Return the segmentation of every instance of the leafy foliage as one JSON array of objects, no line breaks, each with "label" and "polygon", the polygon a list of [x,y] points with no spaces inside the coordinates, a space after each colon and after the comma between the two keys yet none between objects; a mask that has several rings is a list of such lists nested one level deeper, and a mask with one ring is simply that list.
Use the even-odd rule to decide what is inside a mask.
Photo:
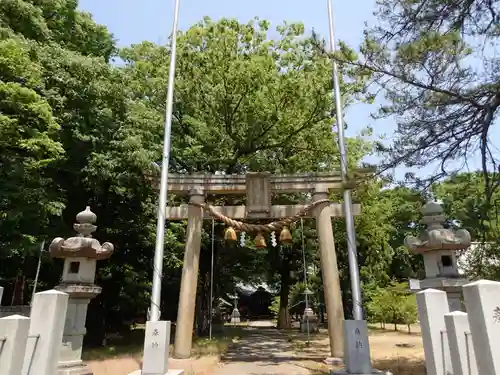
[{"label": "leafy foliage", "polygon": [[[144,238],[151,237],[150,227],[144,217],[154,218],[155,207],[145,199],[153,189],[147,184],[141,182],[138,173],[130,168],[123,170],[121,178],[107,175],[108,179],[101,179],[94,168],[102,153],[107,150],[116,131],[125,119],[126,101],[121,72],[108,63],[115,46],[111,34],[102,26],[95,24],[88,15],[78,11],[76,1],[57,0],[41,1],[7,1],[0,3],[0,110],[2,163],[0,184],[2,217],[0,246],[2,261],[2,277],[9,283],[20,273],[33,277],[38,253],[33,255],[43,239],[50,241],[53,237],[70,235],[75,214],[89,204],[98,215],[100,231],[96,235],[114,243],[117,249],[114,260],[100,270],[97,281],[105,287],[104,296],[110,305],[116,308],[131,292],[130,301],[136,299],[136,291],[125,283],[124,279],[138,286],[137,275],[148,275],[147,267],[138,270],[135,265],[145,260],[138,255],[143,250]],[[57,283],[60,274],[59,263],[44,261],[41,276],[42,284],[51,286]],[[93,307],[102,302],[99,298]],[[121,278],[109,278],[118,274]]]},{"label": "leafy foliage", "polygon": [[276,318],[278,318],[280,310],[280,305],[281,305],[279,296],[275,296],[273,299],[271,306],[270,305],[269,309],[275,317]]},{"label": "leafy foliage", "polygon": [[449,219],[448,225],[453,228],[461,227],[466,229],[471,233],[472,239],[475,243],[471,248],[464,251],[461,258],[463,267],[467,275],[472,278],[498,279],[500,275],[500,249],[498,240],[499,228],[500,199],[499,192],[495,191],[489,201],[487,197],[484,178],[481,172],[465,173],[452,176],[446,179],[440,184],[433,185],[433,191],[436,197],[442,200],[444,209]]},{"label": "leafy foliage", "polygon": [[[327,170],[338,164],[330,129],[332,104],[330,96],[331,84],[329,60],[316,53],[309,38],[305,37],[303,24],[286,24],[277,27],[278,39],[268,39],[270,23],[257,19],[243,25],[234,20],[222,19],[218,23],[206,18],[178,36],[178,54],[172,148],[172,171],[191,173],[197,171],[235,173],[266,170],[271,172]],[[121,56],[126,63],[124,70],[130,80],[129,85],[138,104],[134,109],[134,118],[142,118],[160,136],[164,106],[164,89],[166,85],[169,53],[167,48],[147,42],[122,50]],[[351,148],[354,161],[366,154],[370,147],[364,141],[353,139]],[[354,96],[365,88],[363,81],[352,80],[343,84],[343,92]],[[147,141],[150,146],[157,146],[153,151],[158,161],[160,154],[159,143]],[[137,130],[136,121],[130,124]]]},{"label": "leafy foliage", "polygon": [[[63,157],[65,151],[56,136],[60,127],[48,102],[34,90],[41,78],[36,65],[30,62],[28,46],[19,40],[0,40],[0,194],[0,210],[1,214],[0,225],[0,250],[6,246],[15,251],[21,247],[32,244],[46,225],[50,217],[61,213],[62,203],[57,195],[57,189],[50,177],[50,166]],[[21,74],[28,74],[20,81]]]},{"label": "leafy foliage", "polygon": [[380,323],[384,328],[387,323],[394,323],[394,329],[397,330],[397,324],[403,324],[407,325],[409,334],[411,331],[411,325],[417,322],[417,312],[416,299],[414,295],[409,294],[406,283],[393,283],[386,288],[381,288],[376,290],[371,297],[370,301],[367,302],[367,308],[369,320],[373,322]]}]

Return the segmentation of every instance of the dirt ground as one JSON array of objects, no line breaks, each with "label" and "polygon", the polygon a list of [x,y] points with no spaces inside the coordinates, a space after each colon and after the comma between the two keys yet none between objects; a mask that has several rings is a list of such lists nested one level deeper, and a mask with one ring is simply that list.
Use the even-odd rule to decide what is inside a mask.
[{"label": "dirt ground", "polygon": [[[405,326],[399,326],[397,331],[391,330],[388,325],[386,330],[372,325],[369,334],[370,351],[373,365],[375,369],[383,371],[389,371],[396,375],[425,375],[424,353],[422,339],[420,333],[420,327],[413,326],[409,335]],[[319,334],[315,335],[312,339],[308,348],[306,345],[306,338],[302,335],[293,336],[293,339],[296,344],[297,350],[301,357],[329,357],[329,341],[325,331],[323,329]],[[310,370],[314,374],[328,374],[330,368],[319,361],[313,359],[311,360],[300,361],[302,365]]]},{"label": "dirt ground", "polygon": [[[395,375],[425,375],[423,346],[418,327],[411,328],[414,333],[408,334],[405,327],[399,327],[400,331],[382,330],[375,327],[371,327],[369,340],[374,368],[384,371],[390,371]],[[274,331],[278,334],[287,335],[289,341],[294,349],[297,360],[291,360],[295,365],[305,368],[313,374],[328,374],[331,369],[323,363],[323,359],[329,356],[329,343],[326,330],[322,330],[319,334],[312,335],[309,347],[306,336],[295,331],[285,332]],[[100,360],[87,361],[95,375],[126,375],[135,370],[139,369],[140,363],[140,356],[125,356],[116,358]],[[219,356],[213,354],[185,360],[170,359],[169,364],[170,368],[185,369],[185,375],[213,375],[220,367]]]},{"label": "dirt ground", "polygon": [[[94,373],[94,375],[126,375],[140,368],[140,358],[126,357],[120,357],[122,358],[117,358],[95,361],[91,361],[87,362]],[[219,358],[216,356],[208,356],[186,360],[177,360],[173,359],[169,360],[169,368],[176,369],[181,369],[185,370],[185,375],[211,375],[219,366]]]}]

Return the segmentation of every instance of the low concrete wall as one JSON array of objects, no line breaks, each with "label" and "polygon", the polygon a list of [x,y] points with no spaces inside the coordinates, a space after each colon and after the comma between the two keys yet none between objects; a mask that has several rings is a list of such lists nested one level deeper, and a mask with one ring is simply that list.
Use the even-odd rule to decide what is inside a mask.
[{"label": "low concrete wall", "polygon": [[18,306],[0,306],[0,318],[13,315],[19,315],[27,317],[31,316],[30,315],[30,306],[28,305],[22,305]]}]

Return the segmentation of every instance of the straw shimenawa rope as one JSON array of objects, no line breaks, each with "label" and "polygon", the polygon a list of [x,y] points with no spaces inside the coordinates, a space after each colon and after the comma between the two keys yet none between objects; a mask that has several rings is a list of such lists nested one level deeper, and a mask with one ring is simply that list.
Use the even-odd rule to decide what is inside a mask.
[{"label": "straw shimenawa rope", "polygon": [[211,205],[204,203],[197,203],[189,202],[190,205],[201,208],[207,212],[212,216],[237,230],[249,233],[252,232],[262,232],[269,233],[282,230],[284,227],[289,225],[305,215],[310,211],[321,204],[330,203],[329,199],[321,199],[310,204],[293,216],[266,224],[254,224],[246,223],[232,219],[216,211]]}]

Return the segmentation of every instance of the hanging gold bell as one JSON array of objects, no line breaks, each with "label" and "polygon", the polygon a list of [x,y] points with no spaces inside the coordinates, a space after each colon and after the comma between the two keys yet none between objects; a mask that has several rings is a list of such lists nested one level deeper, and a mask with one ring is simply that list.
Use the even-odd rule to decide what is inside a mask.
[{"label": "hanging gold bell", "polygon": [[259,232],[256,236],[254,241],[255,243],[256,248],[263,248],[267,247],[264,236],[260,233]]},{"label": "hanging gold bell", "polygon": [[229,227],[225,230],[224,239],[227,241],[236,241],[237,239],[236,231],[231,227]]},{"label": "hanging gold bell", "polygon": [[292,242],[292,235],[290,231],[287,227],[283,227],[280,234],[279,241],[282,243],[288,243]]}]

